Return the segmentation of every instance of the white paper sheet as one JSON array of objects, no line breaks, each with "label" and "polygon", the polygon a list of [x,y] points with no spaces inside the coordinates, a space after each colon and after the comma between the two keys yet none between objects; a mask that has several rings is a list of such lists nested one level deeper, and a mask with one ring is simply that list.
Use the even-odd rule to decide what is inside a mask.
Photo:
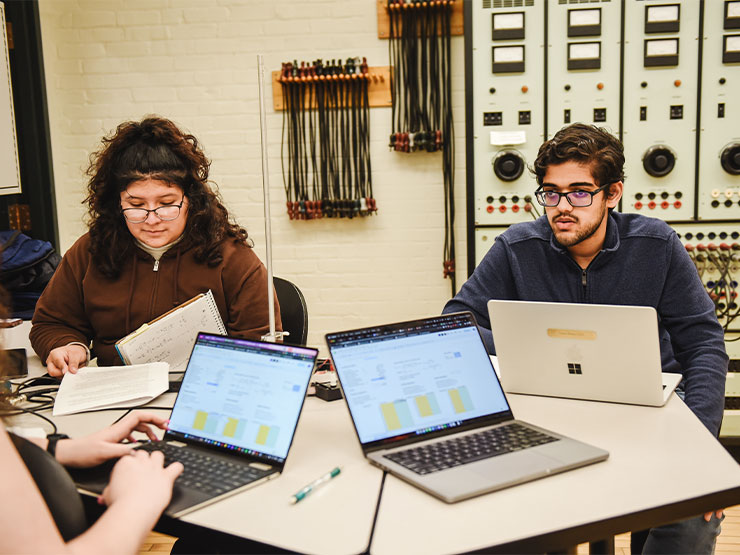
[{"label": "white paper sheet", "polygon": [[66,374],[62,380],[54,403],[53,416],[60,416],[104,408],[127,407],[143,405],[168,390],[168,377],[169,365],[163,361],[144,364],[109,367],[83,367],[75,374]]}]

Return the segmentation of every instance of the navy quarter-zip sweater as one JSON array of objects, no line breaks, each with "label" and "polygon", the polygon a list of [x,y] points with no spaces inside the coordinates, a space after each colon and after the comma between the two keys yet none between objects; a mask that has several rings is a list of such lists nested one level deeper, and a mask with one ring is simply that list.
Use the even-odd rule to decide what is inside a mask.
[{"label": "navy quarter-zip sweater", "polygon": [[458,294],[445,305],[443,313],[470,310],[475,315],[489,352],[495,354],[487,307],[488,299],[651,306],[657,310],[663,371],[683,374],[682,384],[687,405],[713,434],[718,435],[724,407],[725,382],[728,365],[723,330],[717,320],[715,309],[692,261],[674,231],[663,221],[638,215],[610,211],[604,246],[585,270],[581,269],[564,247],[557,242],[545,215],[532,222],[513,225],[500,235]]}]

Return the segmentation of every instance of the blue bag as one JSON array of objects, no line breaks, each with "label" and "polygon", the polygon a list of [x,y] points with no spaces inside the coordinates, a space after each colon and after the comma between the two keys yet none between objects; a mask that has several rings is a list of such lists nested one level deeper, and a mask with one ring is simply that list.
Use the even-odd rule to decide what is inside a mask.
[{"label": "blue bag", "polygon": [[17,230],[0,231],[0,281],[5,289],[9,292],[12,298],[12,316],[27,319],[32,316],[37,301],[62,259],[50,243],[46,241],[33,239]]}]

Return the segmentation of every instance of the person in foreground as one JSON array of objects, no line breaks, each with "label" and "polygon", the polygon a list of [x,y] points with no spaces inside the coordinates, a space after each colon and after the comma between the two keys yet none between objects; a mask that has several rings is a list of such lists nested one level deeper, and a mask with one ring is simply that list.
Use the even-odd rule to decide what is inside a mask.
[{"label": "person in foreground", "polygon": [[[133,412],[115,424],[97,433],[78,439],[63,439],[56,442],[54,458],[45,451],[49,441],[33,439],[34,446],[17,447],[24,439],[11,437],[0,420],[0,462],[3,479],[0,485],[0,522],[5,523],[0,539],[0,553],[136,553],[170,501],[174,482],[184,469],[179,462],[163,467],[164,460],[161,452],[132,451],[133,444],[121,443],[125,439],[133,442],[132,431],[144,432],[150,439],[157,439],[151,424],[162,429],[166,428],[166,420],[153,414]],[[60,464],[70,467],[90,467],[120,456],[119,461],[114,465],[110,481],[97,502],[108,506],[101,517],[88,529],[77,535],[62,523],[71,521],[68,513],[83,509],[72,484],[65,490],[71,495],[59,500],[60,493],[71,479],[64,471],[55,474],[48,466]],[[37,451],[33,458],[47,457],[45,472],[33,475],[19,453],[30,449]]]},{"label": "person in foreground", "polygon": [[[573,124],[562,129],[540,147],[533,169],[538,186],[535,195],[546,214],[532,222],[513,225],[500,235],[458,294],[445,305],[443,313],[470,310],[475,315],[490,353],[495,354],[495,339],[491,335],[487,304],[488,299],[653,306],[658,312],[662,366],[664,372],[677,372],[683,375],[681,386],[686,404],[714,436],[718,435],[724,408],[725,381],[728,364],[723,331],[717,320],[714,304],[709,297],[691,260],[674,231],[661,220],[614,211],[622,197],[624,157],[622,143],[603,129],[585,124]],[[644,553],[709,553],[713,551],[723,515],[718,511],[683,522],[651,529],[644,545]]]},{"label": "person in foreground", "polygon": [[[208,182],[209,162],[195,137],[181,131],[172,121],[158,117],[148,117],[138,122],[123,122],[111,136],[103,138],[102,148],[91,156],[87,199],[89,230],[67,252],[37,304],[30,336],[31,344],[53,377],[75,371],[96,356],[101,367],[122,364],[114,345],[120,338],[200,293],[211,290],[229,335],[258,340],[269,331],[267,272],[249,244],[246,230],[233,221]],[[282,328],[276,299],[276,328]]]}]

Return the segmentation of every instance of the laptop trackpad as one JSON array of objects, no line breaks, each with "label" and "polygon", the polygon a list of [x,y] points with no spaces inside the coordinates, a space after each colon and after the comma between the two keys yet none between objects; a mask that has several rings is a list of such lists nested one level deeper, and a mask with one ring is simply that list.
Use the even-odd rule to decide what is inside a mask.
[{"label": "laptop trackpad", "polygon": [[470,465],[470,470],[480,476],[487,477],[496,476],[497,480],[510,476],[514,479],[545,472],[552,468],[561,467],[564,462],[556,458],[531,449],[518,452],[492,458]]}]

